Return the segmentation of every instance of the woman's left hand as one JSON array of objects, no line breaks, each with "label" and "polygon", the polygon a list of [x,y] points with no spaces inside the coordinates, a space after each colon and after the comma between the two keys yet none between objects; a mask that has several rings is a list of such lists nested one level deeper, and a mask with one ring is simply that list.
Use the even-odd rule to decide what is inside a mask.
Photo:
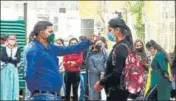
[{"label": "woman's left hand", "polygon": [[75,66],[76,64],[76,62],[75,61],[71,61],[71,66]]},{"label": "woman's left hand", "polygon": [[104,86],[100,85],[100,81],[97,81],[94,86],[94,89],[98,92],[99,92],[104,88],[102,87]]},{"label": "woman's left hand", "polygon": [[173,81],[172,75],[170,78],[169,76],[169,80],[172,81]]}]

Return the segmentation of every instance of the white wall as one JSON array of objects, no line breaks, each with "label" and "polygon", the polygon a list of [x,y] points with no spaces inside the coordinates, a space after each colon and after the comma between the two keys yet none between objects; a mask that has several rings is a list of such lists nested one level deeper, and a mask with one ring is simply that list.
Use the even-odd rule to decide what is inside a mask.
[{"label": "white wall", "polygon": [[[63,14],[59,13],[59,7],[52,7],[46,6],[46,4],[45,2],[37,1],[38,2],[31,1],[27,1],[27,21],[27,37],[26,35],[27,39],[29,35],[33,29],[34,25],[38,22],[38,15],[42,14],[45,16],[46,14],[49,18],[49,21],[53,23],[54,23],[54,17],[57,16],[58,16],[59,21],[58,22],[58,32],[55,32],[57,38],[61,37],[62,38],[68,38],[69,35],[74,35],[72,36],[79,37],[81,34],[81,20],[79,14],[79,12],[74,10],[66,10],[66,14]],[[21,17],[23,18],[23,3],[25,2],[17,2],[13,1],[5,2],[3,0],[3,5],[5,5],[1,7],[1,20],[18,20],[20,16]],[[71,27],[68,31],[68,22],[70,23],[70,27]],[[68,20],[71,16],[73,19],[72,19],[68,21]],[[58,3],[57,1],[56,3]]]}]

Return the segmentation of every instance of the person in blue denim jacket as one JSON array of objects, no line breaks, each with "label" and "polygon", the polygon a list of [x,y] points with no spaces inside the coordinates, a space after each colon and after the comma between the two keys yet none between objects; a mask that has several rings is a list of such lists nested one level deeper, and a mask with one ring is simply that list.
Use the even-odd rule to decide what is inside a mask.
[{"label": "person in blue denim jacket", "polygon": [[41,21],[37,22],[31,34],[33,34],[30,36],[34,36],[37,38],[34,38],[32,46],[30,47],[24,57],[25,57],[26,61],[26,73],[25,80],[26,78],[27,87],[31,93],[31,96],[33,100],[58,100],[58,93],[60,90],[63,83],[63,80],[59,72],[58,64],[58,60],[57,56],[63,56],[63,55],[75,53],[80,52],[85,48],[89,47],[93,41],[87,40],[79,44],[66,47],[57,46],[53,44],[55,36],[55,34],[53,32],[53,24],[47,21]]}]

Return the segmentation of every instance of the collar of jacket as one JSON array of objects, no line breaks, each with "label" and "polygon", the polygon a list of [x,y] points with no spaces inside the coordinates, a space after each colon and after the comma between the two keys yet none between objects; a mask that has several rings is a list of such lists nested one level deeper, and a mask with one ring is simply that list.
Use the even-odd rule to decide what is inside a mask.
[{"label": "collar of jacket", "polygon": [[[43,49],[48,49],[37,39],[34,40],[34,41],[39,47]],[[48,45],[49,45],[49,44],[48,43]]]}]

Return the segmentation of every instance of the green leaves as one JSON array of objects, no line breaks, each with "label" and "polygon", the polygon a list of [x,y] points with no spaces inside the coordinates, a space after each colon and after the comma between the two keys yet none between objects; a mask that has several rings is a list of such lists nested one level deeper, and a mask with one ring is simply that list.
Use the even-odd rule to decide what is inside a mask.
[{"label": "green leaves", "polygon": [[[145,28],[143,23],[142,22],[142,9],[144,6],[144,2],[142,1],[137,1],[133,6],[130,6],[129,11],[132,15],[135,15],[136,19],[136,25],[135,23],[134,27],[136,31],[136,34],[138,38],[144,41],[145,34],[144,31],[145,29],[143,28]],[[132,5],[130,3],[130,2],[128,4]]]}]

